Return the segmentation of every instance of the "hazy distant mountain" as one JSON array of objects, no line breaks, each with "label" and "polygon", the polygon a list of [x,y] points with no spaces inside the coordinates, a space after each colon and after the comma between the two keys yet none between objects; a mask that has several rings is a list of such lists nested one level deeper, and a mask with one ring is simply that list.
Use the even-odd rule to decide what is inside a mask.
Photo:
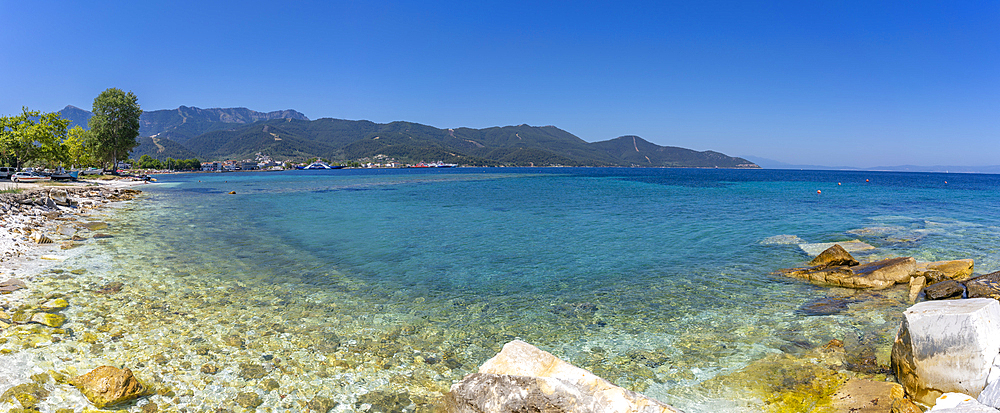
[{"label": "hazy distant mountain", "polygon": [[878,171],[919,172],[940,172],[963,173],[985,173],[996,174],[1000,173],[1000,165],[984,166],[949,166],[945,165],[927,166],[906,165],[894,166],[883,166],[867,168],[863,168],[840,166],[804,165],[790,164],[770,159],[752,156],[745,156],[745,158],[755,163],[765,169],[791,169],[814,170],[855,170]]},{"label": "hazy distant mountain", "polygon": [[[180,106],[179,108],[170,110],[144,111],[140,117],[140,127],[139,134],[144,137],[155,136],[172,140],[181,143],[192,137],[216,130],[230,129],[247,124],[263,120],[282,119],[288,119],[309,120],[306,116],[294,110],[275,111],[266,113],[254,111],[246,108],[219,108],[203,109],[195,107]],[[59,111],[61,116],[72,121],[71,127],[78,124],[87,129],[87,122],[93,113],[70,105]]]},{"label": "hazy distant mountain", "polygon": [[789,169],[812,170],[859,170],[860,168],[841,166],[806,165],[807,164],[792,164],[765,158],[753,156],[744,156],[744,158],[751,161],[765,169]]},{"label": "hazy distant mountain", "polygon": [[72,128],[78,125],[85,129],[88,129],[88,119],[94,115],[90,112],[85,110],[71,105],[69,105],[58,112],[62,118],[70,120],[71,122],[68,128]]},{"label": "hazy distant mountain", "polygon": [[140,118],[140,136],[153,136],[170,139],[181,144],[191,138],[211,131],[229,129],[263,120],[284,119],[309,120],[306,116],[294,110],[275,111],[266,113],[254,111],[246,108],[221,108],[203,109],[195,107],[182,106],[173,110],[160,110],[148,112],[144,112]]}]

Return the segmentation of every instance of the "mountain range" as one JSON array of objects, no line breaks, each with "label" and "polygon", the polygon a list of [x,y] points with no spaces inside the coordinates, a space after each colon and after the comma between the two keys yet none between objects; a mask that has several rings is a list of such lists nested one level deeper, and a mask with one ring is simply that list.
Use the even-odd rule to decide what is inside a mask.
[{"label": "mountain range", "polygon": [[[182,106],[176,109],[143,112],[140,118],[139,145],[131,154],[134,159],[146,154],[156,158],[217,160],[226,159],[253,159],[258,152],[279,160],[301,160],[316,157],[337,161],[346,161],[384,155],[406,162],[437,161],[467,165],[498,166],[606,166],[760,168],[752,161],[711,151],[701,151],[653,144],[637,136],[624,136],[605,141],[589,143],[568,132],[553,126],[540,127],[524,125],[478,129],[466,128],[442,129],[411,122],[394,122],[383,124],[362,120],[321,119],[311,120],[293,109],[263,113],[244,108],[199,108]],[[62,117],[85,128],[91,113],[72,105],[59,111]]]}]

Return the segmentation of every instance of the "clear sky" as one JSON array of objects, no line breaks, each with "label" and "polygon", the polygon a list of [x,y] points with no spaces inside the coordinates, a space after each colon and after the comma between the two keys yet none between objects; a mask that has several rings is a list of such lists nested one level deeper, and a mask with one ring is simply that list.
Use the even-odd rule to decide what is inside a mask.
[{"label": "clear sky", "polygon": [[181,105],[203,107],[245,107],[260,111],[296,109],[312,119],[327,117],[385,122],[405,120],[441,127],[484,127],[523,124],[557,126],[591,142],[633,133],[657,144],[716,151],[735,156],[758,156],[788,163],[869,167],[891,165],[1000,165],[1000,1],[687,1],[683,2],[355,1],[96,1],[0,0],[0,114],[17,114],[22,106],[52,112],[71,104],[88,110],[99,92],[112,86],[136,93],[144,110],[172,109]]}]

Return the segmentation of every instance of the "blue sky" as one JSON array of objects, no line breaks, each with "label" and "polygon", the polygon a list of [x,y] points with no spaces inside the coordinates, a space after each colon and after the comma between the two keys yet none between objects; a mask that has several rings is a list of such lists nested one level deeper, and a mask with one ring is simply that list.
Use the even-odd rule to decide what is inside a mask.
[{"label": "blue sky", "polygon": [[0,0],[0,114],[17,114],[22,106],[50,112],[71,104],[88,110],[99,92],[111,86],[135,92],[144,110],[172,109],[181,105],[203,107],[246,107],[261,111],[296,109],[312,119],[327,117],[385,122],[405,120],[441,127],[484,127],[522,124],[555,125],[591,142],[633,133],[657,144],[718,151],[735,156],[758,156],[788,163],[866,167],[896,165],[1000,165],[1000,1],[927,2],[923,1],[862,1],[518,2],[514,1],[394,2],[334,1],[315,2],[195,1],[147,2],[83,2]]}]

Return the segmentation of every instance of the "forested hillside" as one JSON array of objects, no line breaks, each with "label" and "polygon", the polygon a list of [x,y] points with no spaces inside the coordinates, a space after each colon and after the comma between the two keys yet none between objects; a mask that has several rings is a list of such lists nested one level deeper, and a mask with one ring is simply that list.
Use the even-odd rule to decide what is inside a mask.
[{"label": "forested hillside", "polygon": [[[322,158],[336,162],[351,161],[383,155],[405,162],[429,162],[440,161],[465,165],[496,166],[594,166],[688,167],[756,168],[752,162],[711,151],[701,151],[657,145],[635,136],[625,136],[606,141],[589,143],[566,131],[553,126],[539,127],[524,125],[477,129],[467,128],[441,129],[417,123],[400,121],[382,124],[372,122],[325,118],[311,121],[299,112],[291,110],[262,113],[243,108],[205,109],[181,106],[177,109],[145,112],[140,119],[140,145],[132,153],[134,159],[147,154],[156,159],[185,159],[196,157],[203,160],[252,159],[259,153],[275,159],[300,161],[310,158]],[[68,105],[61,113],[75,122],[85,122],[88,112]]]}]

